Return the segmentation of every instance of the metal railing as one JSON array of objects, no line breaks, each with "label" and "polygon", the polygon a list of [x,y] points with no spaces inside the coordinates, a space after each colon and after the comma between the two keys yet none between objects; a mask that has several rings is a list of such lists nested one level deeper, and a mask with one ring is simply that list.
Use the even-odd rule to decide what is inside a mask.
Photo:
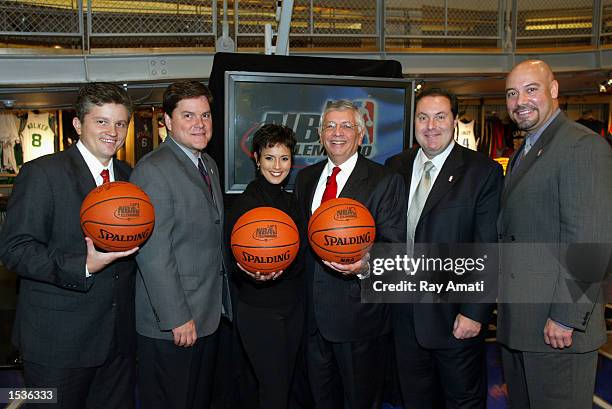
[{"label": "metal railing", "polygon": [[[377,52],[441,49],[499,50],[510,51],[532,48],[553,48],[573,46],[598,48],[612,42],[612,0],[295,0],[290,35],[291,49],[303,52],[314,52],[339,50]],[[11,49],[34,46],[79,49],[85,54],[100,48],[200,48],[207,51],[214,50],[215,40],[220,35],[222,0],[3,0],[0,4],[0,48]],[[227,0],[230,29],[237,51],[264,50],[264,24],[275,25],[276,0]]]}]

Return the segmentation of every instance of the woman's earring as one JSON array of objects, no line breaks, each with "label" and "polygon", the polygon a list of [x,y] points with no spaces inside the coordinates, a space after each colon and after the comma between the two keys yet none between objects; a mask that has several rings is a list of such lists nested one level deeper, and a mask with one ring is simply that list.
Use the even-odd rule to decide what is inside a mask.
[{"label": "woman's earring", "polygon": [[260,172],[260,165],[261,164],[257,163],[257,172]]}]

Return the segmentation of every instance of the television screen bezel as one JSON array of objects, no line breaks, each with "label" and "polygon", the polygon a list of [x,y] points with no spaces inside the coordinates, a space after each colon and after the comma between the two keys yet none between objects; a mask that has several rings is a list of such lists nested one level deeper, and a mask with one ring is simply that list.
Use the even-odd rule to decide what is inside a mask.
[{"label": "television screen bezel", "polygon": [[224,186],[224,194],[240,194],[246,188],[246,184],[233,183],[235,158],[234,153],[236,140],[235,119],[235,83],[242,82],[275,83],[304,84],[383,88],[402,88],[406,90],[404,97],[404,106],[410,109],[404,109],[404,134],[402,150],[413,145],[413,125],[414,114],[413,109],[415,97],[414,86],[415,88],[415,79],[351,76],[342,76],[263,72],[239,71],[226,71],[224,85],[225,101],[224,112],[225,134],[224,159],[225,163]]}]

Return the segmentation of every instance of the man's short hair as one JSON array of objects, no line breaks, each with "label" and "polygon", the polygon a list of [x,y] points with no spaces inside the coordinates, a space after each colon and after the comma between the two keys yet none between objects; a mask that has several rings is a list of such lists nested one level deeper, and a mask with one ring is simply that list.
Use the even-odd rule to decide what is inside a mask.
[{"label": "man's short hair", "polygon": [[428,88],[419,93],[416,97],[415,102],[415,108],[420,100],[425,97],[444,97],[448,99],[450,103],[453,119],[457,118],[458,114],[458,102],[457,98],[455,94],[445,89],[439,88]]},{"label": "man's short hair", "polygon": [[361,112],[358,106],[355,105],[352,101],[344,99],[339,100],[331,101],[327,103],[323,112],[320,117],[319,130],[321,132],[323,128],[323,122],[324,118],[329,112],[334,111],[342,111],[349,110],[353,111],[355,124],[359,126],[360,130],[365,130],[365,123]]},{"label": "man's short hair", "polygon": [[162,107],[165,113],[169,116],[171,116],[174,110],[180,101],[184,99],[199,98],[197,97],[205,96],[210,106],[212,103],[212,94],[206,85],[198,81],[190,80],[182,81],[175,82],[169,85],[164,92],[163,97]]},{"label": "man's short hair", "polygon": [[77,117],[83,123],[85,115],[89,113],[93,106],[101,106],[107,104],[115,104],[124,105],[128,111],[130,117],[133,110],[133,104],[128,94],[123,88],[111,83],[96,82],[83,85],[79,90],[75,106]]}]

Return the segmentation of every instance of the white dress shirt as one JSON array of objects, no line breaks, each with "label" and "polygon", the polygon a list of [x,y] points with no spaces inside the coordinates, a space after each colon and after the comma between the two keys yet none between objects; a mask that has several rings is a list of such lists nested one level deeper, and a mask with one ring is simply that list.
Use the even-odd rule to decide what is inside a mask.
[{"label": "white dress shirt", "polygon": [[[311,211],[314,212],[320,205],[327,182],[328,177],[330,177],[335,166],[329,158],[322,172],[317,185],[311,206]],[[358,154],[357,152],[342,164],[337,166],[342,170],[336,175],[337,189],[336,197],[338,197],[355,167],[358,158]]]},{"label": "white dress shirt", "polygon": [[437,155],[432,159],[427,158],[421,147],[417,154],[413,165],[410,189],[408,207],[409,210],[411,202],[422,175],[424,163],[428,161],[432,162],[434,166],[430,172],[431,178],[431,187],[433,187],[439,173],[441,169],[453,148],[456,142],[452,141],[451,142],[444,151]]},{"label": "white dress shirt", "polygon": [[113,164],[113,158],[111,158],[107,166],[104,166],[87,148],[82,142],[83,141],[79,140],[76,145],[78,149],[86,163],[95,181],[97,187],[103,184],[103,179],[101,175],[102,170],[107,169],[109,170],[109,177],[111,182],[115,181],[114,175]]}]

